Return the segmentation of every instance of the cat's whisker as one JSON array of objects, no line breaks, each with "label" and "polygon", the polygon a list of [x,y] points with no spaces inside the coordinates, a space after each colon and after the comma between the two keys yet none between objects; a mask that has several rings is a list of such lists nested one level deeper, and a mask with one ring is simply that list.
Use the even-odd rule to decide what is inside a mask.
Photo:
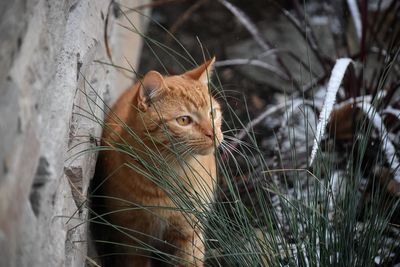
[{"label": "cat's whisker", "polygon": [[243,94],[241,93],[237,90],[233,90],[225,88],[223,89],[225,90],[215,90],[212,92],[212,96],[215,98],[217,96],[227,96],[227,93],[231,93],[241,95]]},{"label": "cat's whisker", "polygon": [[235,157],[232,152],[227,146],[226,148],[226,144],[221,143],[222,153],[223,151],[222,156],[222,160],[224,161],[228,159],[229,157],[229,156],[234,159],[235,159]]},{"label": "cat's whisker", "polygon": [[236,133],[241,131],[243,129],[239,128],[241,129],[237,128],[230,128],[230,129],[222,131],[223,134],[232,133]]},{"label": "cat's whisker", "polygon": [[238,148],[231,145],[227,143],[225,143],[225,145],[228,149],[230,152],[235,153],[242,157],[246,157],[246,154],[242,151],[238,149]]},{"label": "cat's whisker", "polygon": [[224,100],[222,101],[227,102],[227,100],[231,99],[232,100],[239,101],[241,100],[237,97],[231,96],[217,96],[219,97],[214,97],[214,99],[218,101],[219,100]]},{"label": "cat's whisker", "polygon": [[238,144],[244,146],[248,148],[255,149],[257,149],[257,147],[253,145],[252,144],[245,141],[239,139],[235,137],[229,136],[225,136],[226,141],[228,141],[228,140],[233,142],[233,144]]},{"label": "cat's whisker", "polygon": [[224,154],[228,152],[231,152],[231,150],[227,145],[226,143],[221,143],[220,147],[222,151]]},{"label": "cat's whisker", "polygon": [[226,148],[228,150],[226,151],[233,152],[234,152],[242,156],[246,155],[236,147],[230,144],[231,143],[224,142],[220,145]]},{"label": "cat's whisker", "polygon": [[220,146],[223,147],[222,154],[222,160],[226,160],[228,157],[229,154],[231,158],[234,159],[237,157],[234,153],[235,153],[242,157],[246,157],[246,155],[242,152],[232,148],[226,147],[226,144]]}]

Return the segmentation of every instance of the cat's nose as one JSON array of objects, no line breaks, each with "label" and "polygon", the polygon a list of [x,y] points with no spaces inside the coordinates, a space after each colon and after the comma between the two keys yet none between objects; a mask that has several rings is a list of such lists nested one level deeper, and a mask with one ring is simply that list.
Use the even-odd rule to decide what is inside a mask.
[{"label": "cat's nose", "polygon": [[214,140],[214,133],[213,129],[207,129],[209,130],[204,130],[204,134],[211,139]]}]

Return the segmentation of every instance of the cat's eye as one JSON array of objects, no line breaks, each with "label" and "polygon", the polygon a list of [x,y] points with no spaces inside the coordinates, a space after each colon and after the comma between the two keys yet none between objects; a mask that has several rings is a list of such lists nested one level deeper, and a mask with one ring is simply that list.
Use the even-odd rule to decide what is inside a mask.
[{"label": "cat's eye", "polygon": [[192,123],[193,120],[192,119],[190,116],[181,116],[177,118],[176,119],[177,123],[182,126],[186,126]]}]

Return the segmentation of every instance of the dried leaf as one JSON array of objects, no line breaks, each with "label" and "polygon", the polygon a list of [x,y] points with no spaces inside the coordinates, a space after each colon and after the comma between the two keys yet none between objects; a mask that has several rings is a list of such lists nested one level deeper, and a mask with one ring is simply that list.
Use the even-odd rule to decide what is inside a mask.
[{"label": "dried leaf", "polygon": [[329,121],[327,126],[330,136],[334,137],[337,140],[352,140],[353,136],[353,130],[355,123],[353,120],[354,116],[354,112],[358,112],[353,108],[352,104],[347,104],[333,110]]},{"label": "dried leaf", "polygon": [[395,148],[391,142],[388,138],[388,133],[386,128],[383,122],[381,117],[372,105],[366,102],[356,104],[368,117],[371,121],[380,134],[382,139],[383,149],[385,153],[386,158],[394,174],[394,178],[396,182],[400,183],[400,163],[397,157]]}]

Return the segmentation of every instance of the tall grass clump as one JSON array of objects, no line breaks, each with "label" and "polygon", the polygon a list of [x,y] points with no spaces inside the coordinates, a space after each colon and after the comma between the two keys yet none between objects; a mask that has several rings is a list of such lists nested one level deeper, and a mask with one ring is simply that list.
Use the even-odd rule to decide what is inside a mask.
[{"label": "tall grass clump", "polygon": [[[242,23],[263,49],[275,54],[276,65],[266,63],[255,65],[272,67],[264,68],[267,73],[279,72],[278,78],[293,80],[294,92],[285,96],[285,102],[270,106],[256,118],[250,118],[245,96],[224,90],[217,71],[209,90],[224,107],[224,141],[215,154],[218,167],[218,185],[215,192],[215,202],[199,205],[203,200],[186,188],[161,152],[144,148],[139,154],[130,143],[142,144],[142,140],[118,118],[113,118],[129,135],[129,141],[93,148],[94,152],[111,149],[124,153],[145,167],[144,176],[165,190],[182,213],[196,217],[206,234],[206,266],[391,266],[400,262],[399,197],[400,193],[399,148],[400,133],[399,75],[400,29],[396,19],[400,5],[394,0],[384,11],[380,0],[372,19],[367,11],[367,1],[343,1],[351,12],[348,23],[356,25],[354,37],[342,36],[347,34],[345,25],[342,33],[332,32],[337,37],[336,52],[328,55],[323,52],[309,23],[306,10],[295,0],[294,11],[288,11],[276,2],[271,2],[303,36],[310,53],[314,54],[323,72],[320,77],[303,77],[302,82],[294,79],[287,67],[287,58],[281,58],[279,49],[273,49],[248,16],[229,1],[220,1]],[[177,44],[175,49],[139,31],[132,22],[121,26],[143,38],[145,44],[153,54],[152,60],[157,61],[167,71],[162,58],[181,66],[194,66],[209,56],[202,43],[198,40],[198,48],[204,56],[196,61],[174,35],[169,35]],[[89,224],[107,226],[129,236],[129,230],[110,223],[105,215],[94,209],[91,204],[107,197],[98,193],[94,185],[89,195],[87,205],[90,212]],[[274,146],[274,158],[268,158],[260,139],[265,133],[257,131],[260,124],[269,117],[277,118],[281,123],[268,138]],[[176,155],[175,160],[192,172],[185,159],[192,156],[190,150],[185,153],[174,147],[165,147]],[[110,107],[97,104],[86,91],[94,89],[87,80],[85,92],[91,107],[109,113]],[[161,262],[175,260],[153,247],[142,244]],[[118,5],[121,13],[135,12],[170,34],[163,26],[136,10]],[[244,114],[239,114],[229,101],[232,96],[243,103]],[[314,66],[298,57],[289,56],[297,59],[298,66],[307,66],[310,74]],[[92,109],[82,109],[82,114],[101,123],[101,119],[93,118]],[[94,235],[93,242],[104,245],[110,242]],[[131,209],[151,209],[156,207],[144,207],[130,202]],[[126,166],[136,171],[144,171],[127,161]],[[253,65],[260,59],[249,58],[246,64]],[[327,3],[325,7],[330,12],[335,7]],[[112,67],[121,68],[108,62],[99,62]],[[335,19],[331,13],[327,12],[331,19]],[[105,126],[104,131],[113,131]],[[107,255],[98,254],[99,259]],[[134,68],[131,73],[138,74]],[[234,60],[226,63],[235,64]]]}]

